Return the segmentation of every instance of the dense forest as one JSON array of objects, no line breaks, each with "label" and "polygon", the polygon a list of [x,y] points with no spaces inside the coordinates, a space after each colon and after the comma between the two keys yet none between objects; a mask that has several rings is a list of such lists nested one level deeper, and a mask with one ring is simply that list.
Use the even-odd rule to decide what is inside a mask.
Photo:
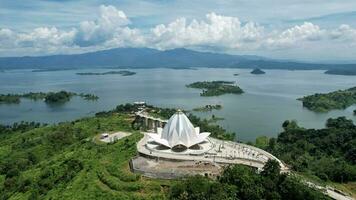
[{"label": "dense forest", "polygon": [[294,176],[290,176],[280,173],[280,167],[278,162],[273,160],[269,160],[260,174],[255,170],[246,166],[236,165],[227,166],[217,180],[213,180],[202,176],[195,176],[181,182],[176,183],[171,187],[169,195],[170,199],[179,200],[202,200],[229,199],[258,200],[262,199],[271,200],[298,200],[311,199],[315,200],[330,199],[317,190],[307,187],[301,180]]},{"label": "dense forest", "polygon": [[199,94],[202,96],[219,96],[225,94],[239,94],[243,93],[243,90],[238,86],[233,84],[236,82],[226,81],[204,81],[202,82],[196,82],[186,85],[186,87],[191,88],[203,89],[202,93]]},{"label": "dense forest", "polygon": [[272,153],[290,165],[293,170],[304,173],[316,176],[325,181],[330,181],[343,183],[351,181],[356,181],[356,127],[351,120],[349,120],[344,117],[340,117],[335,119],[328,119],[326,123],[326,128],[322,129],[306,129],[299,127],[295,121],[285,121],[283,124],[284,132],[280,133],[277,139],[271,138],[264,148]]},{"label": "dense forest", "polygon": [[329,111],[333,109],[344,109],[354,104],[356,104],[356,87],[355,87],[344,90],[341,90],[328,93],[324,94],[319,94],[319,93],[312,95],[307,96],[297,99],[302,101],[303,102],[303,106],[311,110],[318,112],[325,112]]}]

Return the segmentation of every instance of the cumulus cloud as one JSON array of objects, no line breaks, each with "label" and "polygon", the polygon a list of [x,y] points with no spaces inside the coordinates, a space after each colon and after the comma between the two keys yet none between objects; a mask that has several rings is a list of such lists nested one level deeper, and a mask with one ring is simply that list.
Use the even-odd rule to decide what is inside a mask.
[{"label": "cumulus cloud", "polygon": [[246,43],[259,41],[263,34],[263,27],[251,22],[243,25],[238,18],[218,15],[214,13],[206,14],[206,20],[198,21],[193,19],[189,24],[185,18],[180,18],[166,25],[162,24],[158,25],[151,30],[151,39],[150,43],[159,48],[162,49],[190,46],[220,46],[232,48],[243,46]]},{"label": "cumulus cloud", "polygon": [[18,46],[29,47],[33,46],[34,47],[40,47],[61,46],[70,46],[73,44],[73,40],[76,33],[74,29],[70,31],[60,31],[55,27],[50,28],[46,27],[41,27],[33,30],[32,32],[23,34],[23,33],[17,35],[16,43]]},{"label": "cumulus cloud", "polygon": [[56,27],[40,27],[27,32],[18,32],[8,29],[0,29],[0,55],[3,52],[24,52],[28,55],[32,55],[37,53],[41,54],[68,53],[119,47],[148,47],[160,49],[170,49],[180,47],[205,48],[211,47],[222,50],[242,50],[255,51],[269,49],[291,49],[300,47],[307,43],[315,43],[325,41],[339,43],[356,43],[356,30],[348,25],[342,25],[334,29],[323,29],[317,25],[309,22],[282,30],[270,30],[254,22],[243,23],[236,17],[225,16],[214,13],[207,14],[204,19],[200,20],[195,19],[189,20],[185,18],[179,18],[167,24],[160,24],[146,30],[142,30],[134,28],[130,20],[124,12],[112,6],[101,5],[99,9],[97,20],[79,22],[78,26],[70,29],[62,30]]},{"label": "cumulus cloud", "polygon": [[283,31],[280,33],[267,37],[264,45],[269,48],[283,48],[292,47],[301,43],[301,42],[308,41],[314,41],[321,40],[325,31],[320,29],[320,27],[311,23],[307,22],[306,22],[302,25],[297,25],[293,27]]},{"label": "cumulus cloud", "polygon": [[100,14],[99,18],[95,21],[85,21],[81,22],[78,31],[76,39],[76,43],[80,46],[87,46],[96,45],[100,43],[105,43],[105,41],[114,39],[114,37],[125,37],[128,35],[137,34],[138,30],[134,30],[127,27],[131,22],[123,11],[118,10],[113,6],[109,6],[101,5],[99,11],[100,9]]},{"label": "cumulus cloud", "polygon": [[14,39],[14,32],[9,29],[1,29],[0,27],[0,48],[12,47],[11,46],[13,45]]},{"label": "cumulus cloud", "polygon": [[331,39],[345,41],[345,42],[349,42],[356,43],[356,29],[354,29],[348,25],[344,24],[342,24],[335,30],[331,31],[330,36]]}]

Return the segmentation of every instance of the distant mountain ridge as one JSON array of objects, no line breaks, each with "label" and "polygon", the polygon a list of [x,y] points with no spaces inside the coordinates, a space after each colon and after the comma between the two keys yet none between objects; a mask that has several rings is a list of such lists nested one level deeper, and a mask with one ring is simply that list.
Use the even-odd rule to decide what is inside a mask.
[{"label": "distant mountain ridge", "polygon": [[236,68],[251,68],[274,69],[315,69],[356,68],[356,64],[340,64],[336,65],[330,64],[319,64],[285,61],[274,60],[256,56],[234,55],[195,51],[182,48],[163,51],[146,48],[117,48],[113,49],[105,50],[100,51],[80,54],[66,55],[57,55],[33,57],[4,57],[0,58],[0,69],[25,69],[30,68],[43,69],[64,68],[62,69],[75,68],[112,67],[133,68],[163,68],[196,67]]}]

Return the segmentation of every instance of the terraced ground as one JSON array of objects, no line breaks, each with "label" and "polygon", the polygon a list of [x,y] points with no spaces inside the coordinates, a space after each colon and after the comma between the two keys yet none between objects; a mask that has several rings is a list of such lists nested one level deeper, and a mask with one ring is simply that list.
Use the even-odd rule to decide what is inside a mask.
[{"label": "terraced ground", "polygon": [[[171,182],[163,180],[151,180],[130,172],[128,162],[137,153],[135,144],[143,135],[131,129],[130,124],[131,119],[129,115],[114,114],[109,116],[88,118],[69,123],[64,123],[54,126],[47,126],[26,131],[7,134],[3,131],[0,132],[0,183],[0,199],[7,199],[130,199],[166,199],[164,191]],[[94,136],[101,132],[113,130],[126,131],[133,131],[132,135],[122,139],[113,144],[105,144],[92,140]]]}]

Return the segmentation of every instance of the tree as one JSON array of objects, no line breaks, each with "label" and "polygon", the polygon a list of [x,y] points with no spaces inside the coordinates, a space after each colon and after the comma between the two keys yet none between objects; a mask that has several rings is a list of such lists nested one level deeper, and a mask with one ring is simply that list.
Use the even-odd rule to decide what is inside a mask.
[{"label": "tree", "polygon": [[273,159],[269,159],[266,163],[263,168],[263,171],[261,173],[262,176],[271,178],[272,179],[278,178],[280,174],[281,170],[280,165],[278,161]]}]

